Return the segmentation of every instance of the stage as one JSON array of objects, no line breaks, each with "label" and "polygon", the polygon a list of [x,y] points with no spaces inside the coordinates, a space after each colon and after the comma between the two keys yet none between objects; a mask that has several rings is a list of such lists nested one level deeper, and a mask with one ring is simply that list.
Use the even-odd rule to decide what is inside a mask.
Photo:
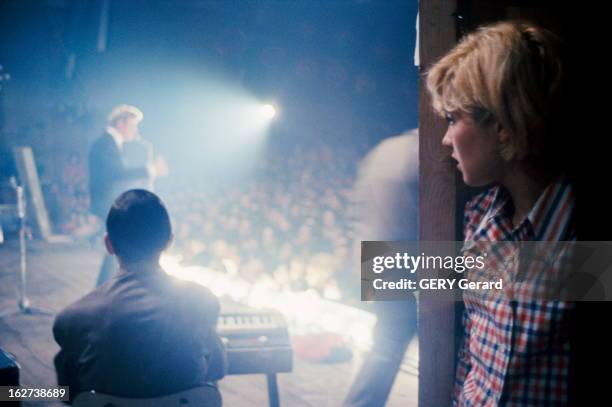
[{"label": "stage", "polygon": [[[28,245],[28,296],[32,305],[58,311],[90,290],[93,286],[101,259],[101,253],[84,243],[50,244],[32,240]],[[21,366],[20,377],[22,386],[43,387],[57,386],[52,360],[58,349],[51,332],[53,317],[34,315],[14,315],[0,319],[0,348],[15,355]],[[311,363],[294,356],[294,372],[278,374],[281,405],[293,407],[304,406],[340,406],[352,379],[361,363],[360,354],[356,353],[351,362],[336,364],[325,364]],[[224,404],[228,406],[266,406],[268,401],[265,375],[231,375],[223,379],[220,384]],[[0,310],[15,308],[17,303],[17,292],[19,272],[19,251],[16,239],[9,239],[0,248]],[[417,376],[406,371],[400,371],[389,399],[388,406],[417,406]],[[415,352],[416,348],[412,345],[409,352]],[[51,405],[63,405],[59,402]]]}]

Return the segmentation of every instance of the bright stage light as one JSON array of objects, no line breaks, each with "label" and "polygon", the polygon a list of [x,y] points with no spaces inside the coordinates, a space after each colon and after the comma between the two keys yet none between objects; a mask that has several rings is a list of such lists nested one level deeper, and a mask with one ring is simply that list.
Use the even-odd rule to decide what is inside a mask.
[{"label": "bright stage light", "polygon": [[268,119],[270,119],[274,118],[276,114],[276,110],[274,106],[270,104],[264,104],[261,109],[262,115]]}]

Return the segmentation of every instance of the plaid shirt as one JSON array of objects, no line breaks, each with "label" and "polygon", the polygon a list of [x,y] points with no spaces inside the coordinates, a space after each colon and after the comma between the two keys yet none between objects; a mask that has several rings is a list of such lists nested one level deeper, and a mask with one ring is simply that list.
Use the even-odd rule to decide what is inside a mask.
[{"label": "plaid shirt", "polygon": [[[512,295],[490,296],[468,290],[464,291],[465,312],[463,316],[464,332],[463,342],[459,352],[453,404],[459,406],[562,406],[568,404],[569,356],[569,331],[568,320],[573,306],[570,302],[533,299],[539,284],[538,279],[528,277],[527,281],[516,278],[520,267],[513,262],[504,261],[505,252],[496,257],[509,266],[493,269],[502,271],[504,280],[513,282],[508,287]],[[465,243],[503,242],[500,246],[517,245],[522,241],[541,241],[554,242],[575,240],[571,219],[574,206],[573,187],[562,177],[547,187],[522,223],[513,228],[511,217],[513,209],[509,193],[501,187],[495,187],[476,197],[467,204],[465,214]]]}]

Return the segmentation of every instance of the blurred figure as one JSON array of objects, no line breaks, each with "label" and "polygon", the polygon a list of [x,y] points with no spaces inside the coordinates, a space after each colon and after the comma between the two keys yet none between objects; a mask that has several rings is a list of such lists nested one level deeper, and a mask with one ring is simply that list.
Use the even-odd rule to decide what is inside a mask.
[{"label": "blurred figure", "polygon": [[[127,167],[122,156],[123,143],[136,141],[139,136],[138,127],[143,118],[143,113],[137,107],[126,105],[121,105],[114,108],[108,117],[108,126],[104,134],[95,140],[91,147],[89,154],[89,184],[91,212],[100,220],[104,220],[113,201],[119,194],[128,188],[128,182],[137,179],[153,178],[166,175],[168,171],[167,165],[164,160],[160,157],[144,166],[131,168]],[[96,286],[101,286],[117,269],[117,265],[112,256],[105,255],[97,281]]]},{"label": "blurred figure", "polygon": [[[355,259],[359,258],[360,242],[366,240],[390,241],[397,240],[416,240],[418,236],[418,130],[412,130],[400,135],[384,140],[365,156],[359,166],[358,177],[353,191],[354,211],[356,221],[354,249],[356,254]],[[379,407],[385,405],[406,350],[417,329],[416,298],[405,301],[375,301],[373,305],[377,316],[377,321],[374,332],[372,350],[365,356],[363,365],[354,381],[344,402],[344,407]],[[359,260],[355,264],[359,268]]]}]

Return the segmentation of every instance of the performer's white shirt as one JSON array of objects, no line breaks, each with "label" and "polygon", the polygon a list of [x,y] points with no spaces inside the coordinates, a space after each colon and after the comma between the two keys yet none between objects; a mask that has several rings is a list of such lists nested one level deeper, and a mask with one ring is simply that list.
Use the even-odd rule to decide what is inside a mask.
[{"label": "performer's white shirt", "polygon": [[112,127],[113,126],[107,126],[106,130],[113,138],[119,149],[120,151],[122,148],[123,142],[124,144],[123,138],[116,128]]}]

